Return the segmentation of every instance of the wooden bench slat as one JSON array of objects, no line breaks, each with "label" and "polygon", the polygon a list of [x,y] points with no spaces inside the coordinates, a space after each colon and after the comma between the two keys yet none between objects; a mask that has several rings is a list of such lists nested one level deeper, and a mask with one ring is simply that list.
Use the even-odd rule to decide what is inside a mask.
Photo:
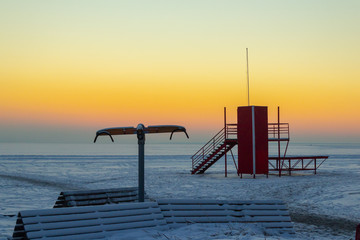
[{"label": "wooden bench slat", "polygon": [[[107,239],[112,236],[112,235],[117,234],[125,233],[129,231],[133,231],[135,229],[131,229],[127,230],[118,230],[107,232],[96,233],[86,234],[82,234],[72,235],[62,236],[46,237],[47,240],[70,240],[68,239],[75,240],[94,239]],[[147,227],[146,230],[154,229],[157,230],[166,230],[168,229],[168,225],[160,225],[162,226],[151,227]],[[138,230],[142,230],[140,227]],[[35,239],[39,239],[41,238],[37,238]]]},{"label": "wooden bench slat", "polygon": [[268,228],[291,228],[291,229],[293,228],[293,224],[290,222],[265,222],[267,223],[262,223],[262,225]]},{"label": "wooden bench slat", "polygon": [[166,225],[166,221],[164,220],[153,220],[151,221],[133,222],[127,223],[115,224],[96,226],[71,228],[67,228],[52,230],[44,230],[33,232],[28,232],[27,235],[30,238],[46,237],[57,236],[62,236],[79,234],[90,233],[96,233],[105,231],[110,231],[139,228],[154,227],[160,225]]},{"label": "wooden bench slat", "polygon": [[186,211],[182,210],[180,211],[176,210],[172,211],[166,211],[162,208],[164,216],[217,216],[222,215],[227,216],[225,215],[234,216],[246,216],[244,215],[251,216],[289,216],[289,212],[282,210],[281,211],[277,210],[272,211],[266,210],[261,211],[257,210],[231,211],[233,210],[227,209],[221,209],[215,210],[211,209],[207,210],[208,209],[196,210],[190,210]]},{"label": "wooden bench slat", "polygon": [[137,190],[135,193],[135,191],[133,192],[125,192],[107,193],[94,194],[80,195],[74,195],[64,196],[64,200],[68,201],[72,201],[74,200],[79,201],[83,200],[96,199],[101,199],[114,198],[118,198],[132,196],[136,196],[137,194]]},{"label": "wooden bench slat", "polygon": [[75,201],[71,200],[67,201],[67,206],[71,207],[80,206],[100,205],[110,204],[112,203],[129,202],[137,202],[138,198],[137,196],[134,196],[130,197],[115,198],[107,199],[109,198],[104,199],[100,198],[96,199],[82,200],[77,200]]},{"label": "wooden bench slat", "polygon": [[[125,202],[138,202],[138,187],[132,187],[130,188],[121,188],[105,189],[91,190],[75,191],[71,191],[61,192],[53,208],[84,206],[96,205],[115,204]],[[145,199],[149,200],[149,198],[145,193]]]},{"label": "wooden bench slat", "polygon": [[61,195],[67,196],[68,195],[78,195],[97,194],[106,193],[128,191],[136,191],[139,189],[136,187],[126,187],[124,188],[112,188],[106,189],[88,190],[68,191],[61,192]]},{"label": "wooden bench slat", "polygon": [[271,210],[275,209],[282,210],[287,210],[287,206],[285,205],[250,205],[252,206],[246,205],[240,205],[242,206],[238,206],[237,210]]},{"label": "wooden bench slat", "polygon": [[284,204],[284,202],[280,200],[219,200],[199,199],[158,199],[157,201],[160,205],[163,204],[179,204],[183,205],[188,204],[199,204],[203,205],[210,204],[219,204],[217,205],[226,204],[249,204],[254,205],[252,204],[265,205],[269,205],[274,204],[272,205]]},{"label": "wooden bench slat", "polygon": [[289,216],[289,212],[285,210],[279,210],[275,209],[277,210],[244,210],[240,211],[245,215],[254,216],[273,216],[284,215]]},{"label": "wooden bench slat", "polygon": [[230,209],[235,210],[236,208],[236,206],[226,205],[228,206],[222,205],[223,206],[217,205],[174,205],[171,204],[167,205],[161,205],[161,209],[165,211],[166,210],[180,211],[185,210],[183,211],[190,210],[219,210]]},{"label": "wooden bench slat", "polygon": [[290,222],[290,217],[282,216],[284,217],[278,216],[280,217],[253,217],[253,218],[245,216],[240,217],[228,216],[203,216],[205,217],[197,216],[174,216],[166,218],[166,221],[171,223],[174,222],[192,222],[196,223],[217,222],[247,222],[251,223],[260,222]]},{"label": "wooden bench slat", "polygon": [[193,217],[190,216],[182,217],[173,216],[165,219],[169,223],[216,223],[235,222],[242,222],[237,218],[229,216],[215,216],[207,217],[209,216],[199,217],[201,216]]},{"label": "wooden bench slat", "polygon": [[161,210],[158,208],[137,208],[139,209],[134,209],[114,211],[105,211],[107,212],[96,211],[87,213],[83,213],[79,214],[78,213],[70,214],[59,215],[41,216],[36,216],[29,218],[23,218],[23,222],[26,224],[32,224],[38,222],[42,223],[57,222],[67,221],[86,220],[86,219],[102,217],[104,218],[119,217],[125,217],[133,215],[143,215],[157,213],[161,213]]},{"label": "wooden bench slat", "polygon": [[289,222],[291,221],[290,216],[256,216],[252,217],[248,216],[246,216],[243,218],[250,222]]},{"label": "wooden bench slat", "polygon": [[180,216],[178,217],[185,216],[221,216],[240,215],[244,215],[239,212],[240,213],[236,213],[233,211],[229,210],[225,210],[217,211],[219,210],[214,211],[210,210],[198,210],[196,211],[163,211],[164,216]]},{"label": "wooden bench slat", "polygon": [[146,202],[142,203],[135,203],[117,204],[98,206],[95,207],[97,208],[93,208],[93,206],[89,206],[79,207],[79,209],[75,208],[57,208],[53,209],[35,210],[31,210],[21,211],[22,217],[33,216],[43,216],[61,214],[83,213],[85,213],[97,211],[105,211],[120,210],[125,209],[123,210],[134,209],[139,209],[149,207],[156,207],[159,205],[155,202]]},{"label": "wooden bench slat", "polygon": [[70,227],[94,226],[95,226],[99,224],[111,224],[131,222],[144,221],[155,219],[161,219],[164,217],[163,216],[160,211],[160,213],[146,215],[134,216],[119,217],[105,218],[99,218],[87,220],[76,220],[56,222],[46,223],[42,223],[27,225],[26,228],[27,231],[44,230],[58,229]]},{"label": "wooden bench slat", "polygon": [[177,205],[169,204],[160,204],[162,210],[204,210],[208,209],[209,210],[211,209],[216,210],[216,209],[220,210],[227,209],[243,211],[246,210],[252,211],[250,210],[283,210],[287,210],[287,207],[284,205],[269,205],[271,206],[265,205],[230,205],[226,204],[220,205],[207,205],[209,204],[203,205],[192,205],[188,204],[184,205],[180,205],[176,204]]}]

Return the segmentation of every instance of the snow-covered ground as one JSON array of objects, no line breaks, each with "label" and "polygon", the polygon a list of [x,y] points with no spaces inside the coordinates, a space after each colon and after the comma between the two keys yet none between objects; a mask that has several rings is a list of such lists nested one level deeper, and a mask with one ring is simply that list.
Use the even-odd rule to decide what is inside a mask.
[{"label": "snow-covered ground", "polygon": [[[160,232],[143,230],[115,236],[111,239],[174,239],[347,239],[354,238],[356,225],[360,220],[360,144],[290,144],[289,155],[330,155],[330,157],[320,168],[317,175],[310,173],[298,173],[291,176],[278,177],[270,174],[269,178],[258,176],[256,180],[249,177],[241,179],[235,174],[235,169],[230,159],[228,163],[229,174],[227,178],[224,177],[224,161],[220,160],[203,175],[190,175],[191,163],[190,156],[202,145],[190,144],[147,144],[145,177],[147,194],[153,198],[187,198],[252,200],[259,199],[280,199],[288,204],[296,232],[296,236],[265,236],[262,230],[251,225],[241,224],[195,224]],[[118,187],[137,186],[137,145],[101,144],[92,145],[48,144],[9,144],[1,143],[0,148],[1,152],[0,159],[0,240],[11,236],[15,224],[17,212],[21,210],[52,208],[60,191]]]}]

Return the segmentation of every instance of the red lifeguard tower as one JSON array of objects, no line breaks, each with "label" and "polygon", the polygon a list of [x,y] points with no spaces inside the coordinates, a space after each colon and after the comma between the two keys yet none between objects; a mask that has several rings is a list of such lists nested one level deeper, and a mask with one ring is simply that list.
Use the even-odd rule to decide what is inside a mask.
[{"label": "red lifeguard tower", "polygon": [[[227,153],[230,152],[232,159],[237,170],[237,174],[242,177],[243,174],[251,174],[255,178],[256,174],[263,174],[268,175],[270,171],[274,172],[281,176],[282,172],[287,172],[290,176],[292,171],[314,170],[314,174],[320,166],[329,156],[295,156],[287,157],[286,154],[290,139],[289,128],[289,123],[280,123],[280,116],[278,107],[278,123],[268,123],[268,114],[267,107],[259,106],[242,106],[237,109],[237,124],[227,124],[226,119],[226,108],[224,108],[224,128],[218,132],[215,136],[191,157],[192,161],[192,174],[202,174],[220,159],[225,157],[225,176],[227,176]],[[269,157],[268,153],[269,142],[277,142],[278,156]],[[236,162],[232,149],[236,144],[238,147],[238,158]],[[281,142],[285,142],[286,146],[283,153],[281,153]]]}]

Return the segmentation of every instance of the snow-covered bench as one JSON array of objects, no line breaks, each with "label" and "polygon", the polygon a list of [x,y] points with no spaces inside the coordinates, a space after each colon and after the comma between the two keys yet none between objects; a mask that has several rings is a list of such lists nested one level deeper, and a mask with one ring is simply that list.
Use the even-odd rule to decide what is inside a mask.
[{"label": "snow-covered bench", "polygon": [[19,212],[13,235],[13,240],[22,239],[40,239],[44,238],[53,240],[58,239],[85,239],[104,238],[128,229],[149,228],[155,228],[160,230],[169,228],[159,207],[156,202],[146,202],[144,203],[114,204],[109,205],[68,208],[55,208],[43,210],[29,210]]},{"label": "snow-covered bench", "polygon": [[175,199],[159,199],[158,203],[167,222],[171,226],[186,223],[213,223],[230,222],[253,223],[259,224],[268,231],[274,231],[282,233],[293,233],[294,231],[286,204],[282,201],[272,200],[268,201],[264,200],[248,201],[213,200]]},{"label": "snow-covered bench", "polygon": [[[138,198],[138,187],[129,187],[127,188],[121,188],[103,189],[95,190],[73,191],[69,191],[61,192],[54,206],[54,208],[82,206],[101,205],[117,203],[122,203],[137,202]],[[148,200],[148,196],[145,196],[145,199]]]},{"label": "snow-covered bench", "polygon": [[255,223],[261,225],[269,234],[273,231],[280,233],[294,233],[293,228],[287,207],[282,201],[271,200],[271,201],[260,200],[254,201],[219,200],[169,199],[161,199],[155,202],[114,204],[95,206],[57,208],[42,210],[29,210],[19,212],[13,235],[13,240],[28,239],[84,239],[105,238],[117,233],[124,233],[125,230],[133,231],[134,229],[147,228],[155,228],[159,230],[167,229],[171,226],[176,226],[188,223],[219,223],[226,222]]}]

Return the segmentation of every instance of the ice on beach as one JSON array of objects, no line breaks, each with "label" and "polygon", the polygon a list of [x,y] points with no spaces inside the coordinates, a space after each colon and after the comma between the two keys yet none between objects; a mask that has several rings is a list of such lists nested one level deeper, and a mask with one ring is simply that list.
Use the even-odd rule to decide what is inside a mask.
[{"label": "ice on beach", "polygon": [[[290,144],[289,155],[330,155],[330,157],[320,168],[316,176],[309,172],[297,173],[292,176],[278,177],[270,174],[269,178],[258,176],[256,180],[249,177],[241,179],[236,175],[235,168],[230,159],[228,163],[229,174],[228,178],[224,178],[224,161],[220,160],[203,175],[190,175],[191,156],[202,145],[188,144],[146,144],[145,173],[146,193],[153,198],[236,199],[242,200],[279,199],[287,203],[292,216],[299,216],[294,221],[297,239],[349,239],[355,236],[355,227],[347,227],[353,223],[360,222],[360,187],[358,183],[360,179],[360,144]],[[137,186],[137,145],[103,144],[85,144],[81,145],[59,144],[2,144],[0,159],[0,240],[11,236],[18,211],[25,210],[51,208],[61,191],[107,188],[130,187]],[[258,229],[239,224],[215,224],[211,225],[195,224],[160,232],[127,232],[134,240],[138,234],[154,239],[216,239],[264,239],[264,235]],[[286,239],[286,236],[266,236],[266,239]],[[122,236],[113,236],[113,239],[122,239]],[[349,224],[341,225],[347,220]]]}]

